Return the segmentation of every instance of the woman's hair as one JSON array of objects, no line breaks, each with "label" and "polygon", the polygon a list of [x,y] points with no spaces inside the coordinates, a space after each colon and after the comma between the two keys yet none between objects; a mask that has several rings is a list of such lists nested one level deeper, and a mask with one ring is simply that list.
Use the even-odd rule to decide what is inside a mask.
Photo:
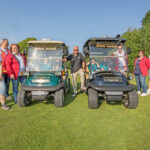
[{"label": "woman's hair", "polygon": [[143,56],[145,54],[144,50],[140,50],[139,53],[142,52]]},{"label": "woman's hair", "polygon": [[20,46],[18,44],[11,44],[10,49],[11,54],[12,52],[12,47],[15,45],[16,45],[19,50],[20,53]]}]

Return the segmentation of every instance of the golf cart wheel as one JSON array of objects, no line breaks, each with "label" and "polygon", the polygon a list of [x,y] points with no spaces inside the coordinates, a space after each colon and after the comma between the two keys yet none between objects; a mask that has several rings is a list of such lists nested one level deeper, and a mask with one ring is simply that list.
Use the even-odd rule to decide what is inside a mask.
[{"label": "golf cart wheel", "polygon": [[135,90],[131,92],[128,92],[127,98],[123,104],[126,108],[131,109],[136,109],[138,105],[139,101],[138,95]]},{"label": "golf cart wheel", "polygon": [[22,89],[20,89],[19,93],[18,91],[17,100],[17,104],[22,107],[29,106],[31,103],[32,98],[31,93],[31,92],[26,91]]},{"label": "golf cart wheel", "polygon": [[98,92],[95,90],[91,88],[89,88],[88,91],[88,106],[90,109],[94,109],[98,108]]},{"label": "golf cart wheel", "polygon": [[63,107],[64,103],[64,89],[60,89],[60,90],[55,92],[54,97],[54,102],[56,107]]}]

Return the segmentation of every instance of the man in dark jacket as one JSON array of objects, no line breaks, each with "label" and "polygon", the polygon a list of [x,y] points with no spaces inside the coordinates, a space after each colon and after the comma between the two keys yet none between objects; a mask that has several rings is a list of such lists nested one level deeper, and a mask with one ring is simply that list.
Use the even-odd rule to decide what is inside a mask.
[{"label": "man in dark jacket", "polygon": [[80,75],[81,83],[81,89],[82,91],[85,90],[85,79],[84,75],[85,69],[85,62],[82,54],[78,52],[80,51],[79,50],[78,46],[74,46],[73,50],[73,54],[71,54],[65,59],[63,59],[64,63],[66,61],[70,61],[71,63],[71,70],[72,82],[74,94],[72,95],[75,97],[77,93],[77,85],[76,80],[78,75]]}]

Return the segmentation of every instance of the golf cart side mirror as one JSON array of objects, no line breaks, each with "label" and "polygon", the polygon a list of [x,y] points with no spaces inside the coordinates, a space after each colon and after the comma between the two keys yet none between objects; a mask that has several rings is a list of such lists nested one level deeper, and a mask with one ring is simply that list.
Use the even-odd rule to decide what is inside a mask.
[{"label": "golf cart side mirror", "polygon": [[127,48],[127,54],[131,54],[131,48]]},{"label": "golf cart side mirror", "polygon": [[30,75],[28,71],[23,71],[23,75],[25,76],[29,76]]},{"label": "golf cart side mirror", "polygon": [[63,57],[66,56],[68,56],[69,53],[68,50],[64,50],[66,51],[63,51]]},{"label": "golf cart side mirror", "polygon": [[86,56],[90,54],[88,49],[87,48],[86,46],[83,50],[84,55],[86,55]]}]

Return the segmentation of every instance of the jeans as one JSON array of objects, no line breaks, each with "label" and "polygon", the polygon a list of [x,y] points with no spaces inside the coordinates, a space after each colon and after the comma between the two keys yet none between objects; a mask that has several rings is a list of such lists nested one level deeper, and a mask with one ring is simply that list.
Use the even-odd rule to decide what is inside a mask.
[{"label": "jeans", "polygon": [[144,76],[141,74],[137,75],[135,75],[137,87],[138,92],[139,91],[141,91],[141,87],[143,89],[143,93],[147,93],[147,86],[145,80],[146,80],[146,76]]},{"label": "jeans", "polygon": [[25,80],[25,76],[18,76],[18,78],[16,79],[11,79],[12,81],[13,89],[13,93],[15,101],[16,103],[17,101],[17,97],[19,84],[20,81],[21,85],[23,84]]},{"label": "jeans", "polygon": [[8,74],[3,74],[3,77],[6,88],[6,97],[10,96],[9,95],[9,90],[10,78],[6,75]]}]

